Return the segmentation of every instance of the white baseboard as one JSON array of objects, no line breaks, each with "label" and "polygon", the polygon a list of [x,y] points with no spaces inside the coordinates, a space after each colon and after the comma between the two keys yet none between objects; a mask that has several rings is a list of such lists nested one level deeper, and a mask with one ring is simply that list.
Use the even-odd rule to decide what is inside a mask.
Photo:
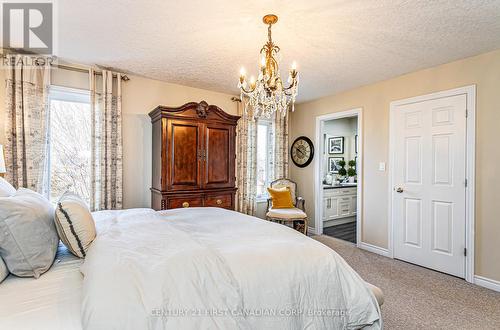
[{"label": "white baseboard", "polygon": [[493,280],[488,278],[476,275],[474,277],[474,284],[499,292],[500,292],[500,281]]},{"label": "white baseboard", "polygon": [[367,251],[381,255],[387,257],[389,257],[389,253],[388,249],[379,247],[368,243],[360,242],[357,245],[358,247]]},{"label": "white baseboard", "polygon": [[313,234],[317,235],[317,233],[315,227],[312,227],[308,226],[308,234]]}]

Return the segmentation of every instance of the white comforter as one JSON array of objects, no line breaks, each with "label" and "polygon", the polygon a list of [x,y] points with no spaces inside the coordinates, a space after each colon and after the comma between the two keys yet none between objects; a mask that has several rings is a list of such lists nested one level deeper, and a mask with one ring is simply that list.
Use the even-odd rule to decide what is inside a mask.
[{"label": "white comforter", "polygon": [[192,208],[156,212],[152,210],[130,210],[122,213],[103,228],[89,250],[81,270],[84,275],[83,292],[82,319],[84,329],[307,329],[381,328],[380,310],[374,297],[357,273],[351,269],[341,257],[329,248],[287,227],[230,211],[216,208]]}]

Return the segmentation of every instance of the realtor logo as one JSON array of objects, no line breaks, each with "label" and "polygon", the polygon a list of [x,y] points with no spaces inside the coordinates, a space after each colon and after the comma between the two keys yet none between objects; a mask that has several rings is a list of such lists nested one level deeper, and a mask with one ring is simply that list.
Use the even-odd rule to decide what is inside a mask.
[{"label": "realtor logo", "polygon": [[54,39],[53,37],[54,25],[53,2],[41,2],[25,3],[12,1],[7,2],[2,1],[2,25],[3,31],[2,36],[3,38],[2,47],[7,48],[21,50],[26,52],[47,55],[53,54]]}]

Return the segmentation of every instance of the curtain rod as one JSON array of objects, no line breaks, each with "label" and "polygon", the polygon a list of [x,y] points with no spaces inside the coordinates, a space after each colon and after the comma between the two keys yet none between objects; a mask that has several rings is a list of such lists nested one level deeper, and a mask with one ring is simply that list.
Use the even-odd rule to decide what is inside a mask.
[{"label": "curtain rod", "polygon": [[[88,73],[88,69],[85,69],[71,66],[59,64],[55,65],[53,65],[60,69],[71,71],[79,72],[84,73]],[[121,80],[125,81],[129,81],[131,79],[125,74],[124,73],[121,77]],[[100,72],[96,71],[95,74],[98,75],[102,75],[102,72]],[[116,77],[116,74],[113,74],[113,77]]]},{"label": "curtain rod", "polygon": [[[88,73],[88,69],[86,69],[70,66],[68,65],[56,64],[52,66],[54,66],[60,69],[84,73]],[[11,54],[9,52],[5,52],[4,48],[0,48],[0,50],[3,50],[4,52],[0,54],[1,59],[2,58],[7,58],[7,55]],[[127,74],[122,74],[121,79],[121,80],[125,81],[129,81],[130,79]],[[102,72],[96,71],[95,72],[96,75],[102,75]],[[34,54],[22,54],[25,55],[36,55]],[[116,77],[116,74],[113,74],[113,77]]]}]

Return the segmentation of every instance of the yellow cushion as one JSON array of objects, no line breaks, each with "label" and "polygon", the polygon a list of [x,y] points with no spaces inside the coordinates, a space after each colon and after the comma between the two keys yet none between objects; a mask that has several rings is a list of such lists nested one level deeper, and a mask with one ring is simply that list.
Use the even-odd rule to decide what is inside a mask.
[{"label": "yellow cushion", "polygon": [[294,207],[291,195],[290,190],[287,186],[282,188],[276,189],[271,188],[267,188],[268,191],[272,200],[272,208],[276,209],[283,208],[292,208]]}]

